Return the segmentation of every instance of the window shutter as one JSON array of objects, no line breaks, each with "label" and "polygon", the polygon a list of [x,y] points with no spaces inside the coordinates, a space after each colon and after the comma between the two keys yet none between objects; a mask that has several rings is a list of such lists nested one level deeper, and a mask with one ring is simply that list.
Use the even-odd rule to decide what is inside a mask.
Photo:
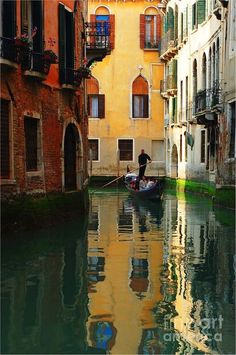
[{"label": "window shutter", "polygon": [[140,48],[143,49],[144,49],[145,37],[145,16],[144,14],[140,14]]},{"label": "window shutter", "polygon": [[198,0],[197,7],[197,23],[200,24],[205,20],[205,0]]},{"label": "window shutter", "polygon": [[149,117],[148,106],[148,102],[149,96],[147,95],[143,95],[143,118],[147,118]]},{"label": "window shutter", "polygon": [[31,1],[32,11],[32,27],[37,27],[37,31],[35,36],[33,38],[33,48],[36,52],[41,53],[43,50],[43,4],[42,0],[36,0],[32,2]]},{"label": "window shutter", "polygon": [[168,15],[168,29],[170,32],[170,40],[173,40],[174,38],[174,13],[172,8],[169,8]]},{"label": "window shutter", "polygon": [[157,26],[156,30],[157,32],[156,34],[157,38],[157,42],[158,48],[160,48],[161,36],[161,25],[162,27],[161,19],[161,15],[158,14],[156,17],[157,17]]},{"label": "window shutter", "polygon": [[132,116],[134,119],[134,95],[132,95]]},{"label": "window shutter", "polygon": [[109,16],[110,22],[110,41],[111,49],[114,49],[115,47],[115,15],[113,14]]},{"label": "window shutter", "polygon": [[4,1],[2,4],[2,25],[3,37],[12,38],[14,38],[16,35],[16,5],[15,0],[11,0],[13,1]]},{"label": "window shutter", "polygon": [[59,74],[61,83],[65,83],[65,74],[66,63],[65,52],[66,48],[65,43],[65,9],[63,4],[59,3]]},{"label": "window shutter", "polygon": [[89,117],[91,113],[90,106],[91,102],[91,98],[90,95],[87,95],[87,113]]},{"label": "window shutter", "polygon": [[104,118],[105,116],[105,95],[103,94],[99,94],[98,97],[98,117],[100,118]]},{"label": "window shutter", "polygon": [[0,120],[1,126],[1,177],[4,178],[9,178],[10,170],[10,160],[9,139],[9,103],[7,100],[1,99],[1,122]]}]

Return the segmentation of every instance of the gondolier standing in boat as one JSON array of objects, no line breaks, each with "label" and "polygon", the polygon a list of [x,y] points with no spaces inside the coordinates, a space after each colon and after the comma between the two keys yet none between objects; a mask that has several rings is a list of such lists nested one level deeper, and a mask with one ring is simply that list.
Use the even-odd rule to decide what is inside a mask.
[{"label": "gondolier standing in boat", "polygon": [[145,153],[144,149],[141,149],[141,153],[138,157],[139,169],[139,177],[141,180],[143,176],[144,176],[146,168],[147,161],[149,160],[151,163],[151,159],[149,155]]}]

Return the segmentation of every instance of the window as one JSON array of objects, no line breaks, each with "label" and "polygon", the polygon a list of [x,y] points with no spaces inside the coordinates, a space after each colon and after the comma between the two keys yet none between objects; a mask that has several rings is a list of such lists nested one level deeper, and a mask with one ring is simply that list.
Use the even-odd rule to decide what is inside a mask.
[{"label": "window", "polygon": [[140,75],[134,80],[132,87],[132,117],[135,118],[148,118],[149,116],[149,107],[148,109],[149,104],[148,85],[147,81]]},{"label": "window", "polygon": [[206,68],[206,55],[204,52],[202,59],[202,89],[205,90],[206,88],[207,83]]},{"label": "window", "polygon": [[39,120],[35,118],[29,117],[25,117],[24,120],[25,140],[25,144],[26,166],[26,171],[35,171],[39,169],[39,142],[40,144],[39,137]]},{"label": "window", "polygon": [[118,142],[118,148],[120,152],[120,161],[132,161],[133,159],[133,140],[131,139],[119,139]]},{"label": "window", "polygon": [[99,84],[96,78],[92,77],[87,81],[88,105],[87,109],[89,118],[90,117],[97,118],[104,118],[105,116],[105,95],[101,94],[99,94]]},{"label": "window", "polygon": [[197,3],[196,3],[192,5],[192,30],[195,30],[193,29],[197,28]]},{"label": "window", "polygon": [[190,119],[189,114],[189,109],[188,104],[189,106],[188,101],[188,76],[186,76],[185,81],[185,98],[186,114],[186,120],[189,120]]},{"label": "window", "polygon": [[152,161],[164,161],[164,141],[162,140],[152,140],[152,146],[151,153]]},{"label": "window", "polygon": [[106,7],[102,6],[99,6],[96,10],[96,14],[91,14],[90,17],[90,22],[92,23],[96,23],[96,27],[95,42],[96,43],[102,46],[104,43],[105,45],[104,41],[108,41],[110,49],[114,49],[115,47],[115,15],[109,13],[109,11]]},{"label": "window", "polygon": [[[195,105],[195,97],[197,93],[197,63],[196,58],[193,63],[193,79],[192,77],[193,83],[193,90],[192,88],[193,94],[193,101]],[[195,109],[196,111],[196,108]]]},{"label": "window", "polygon": [[21,33],[23,34],[24,33],[28,35],[30,40],[31,39],[32,39],[33,45],[33,50],[36,52],[41,53],[43,50],[43,7],[42,0],[33,0],[35,1],[22,0],[21,3]]},{"label": "window", "polygon": [[235,101],[229,104],[229,108],[230,126],[230,143],[229,156],[230,158],[234,158],[235,156],[235,107],[236,103]]},{"label": "window", "polygon": [[[99,161],[99,140],[97,139],[91,139],[87,140],[89,141],[89,152],[91,151],[92,151],[92,160],[95,161]],[[90,153],[89,153],[89,157],[90,157]]]},{"label": "window", "polygon": [[205,130],[201,130],[201,163],[205,163],[206,147],[206,132]]},{"label": "window", "polygon": [[180,162],[182,162],[182,133],[180,136]]},{"label": "window", "polygon": [[148,8],[145,12],[145,14],[141,14],[140,17],[140,48],[143,49],[157,49],[159,45],[161,37],[161,17],[158,13],[157,15],[157,10],[153,8]]},{"label": "window", "polygon": [[148,116],[148,95],[133,95],[133,117],[136,118],[147,118]]},{"label": "window", "polygon": [[197,23],[200,24],[205,21],[206,11],[206,0],[198,0],[197,5]]},{"label": "window", "polygon": [[1,126],[0,125],[1,133],[1,178],[3,178],[8,179],[10,174],[10,150],[9,129],[9,101],[2,99],[1,100],[1,122],[0,120]]},{"label": "window", "polygon": [[188,149],[187,144],[187,132],[184,133],[185,137],[185,162],[187,162],[187,153]]},{"label": "window", "polygon": [[14,0],[10,0],[12,1],[1,1],[1,9],[2,19],[0,27],[1,27],[1,37],[4,37],[10,39],[14,38],[16,35],[16,1]]},{"label": "window", "polygon": [[59,66],[60,82],[68,84],[74,84],[74,43],[74,16],[72,11],[68,11],[63,4],[59,3]]},{"label": "window", "polygon": [[105,116],[105,95],[99,94],[90,94],[92,95],[88,95],[88,115],[89,117],[100,118],[104,118]]}]

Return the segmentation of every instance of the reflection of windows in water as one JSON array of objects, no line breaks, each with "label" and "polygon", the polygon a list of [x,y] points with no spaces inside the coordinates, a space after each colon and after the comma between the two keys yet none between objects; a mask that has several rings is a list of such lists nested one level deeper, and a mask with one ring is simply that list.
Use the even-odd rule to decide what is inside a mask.
[{"label": "reflection of windows in water", "polygon": [[89,216],[88,231],[94,233],[92,232],[97,232],[99,228],[98,210],[98,209],[93,208],[93,211],[90,211]]},{"label": "reflection of windows in water", "polygon": [[132,258],[132,270],[130,278],[130,287],[133,291],[134,292],[138,292],[138,293],[147,291],[149,283],[148,276],[148,261],[149,260],[145,259]]},{"label": "reflection of windows in water", "polygon": [[88,259],[88,272],[87,270],[88,275],[88,279],[89,281],[94,283],[95,282],[103,281],[105,278],[104,274],[105,258],[103,257],[93,256],[89,256]]},{"label": "reflection of windows in water", "polygon": [[120,211],[118,217],[118,233],[133,233],[133,215],[132,213],[128,213],[123,211]]},{"label": "reflection of windows in water", "polygon": [[37,321],[37,307],[39,299],[39,282],[40,282],[37,276],[29,276],[26,280],[26,292],[25,299],[24,320],[24,327],[25,333],[28,333],[28,329],[36,325]]}]

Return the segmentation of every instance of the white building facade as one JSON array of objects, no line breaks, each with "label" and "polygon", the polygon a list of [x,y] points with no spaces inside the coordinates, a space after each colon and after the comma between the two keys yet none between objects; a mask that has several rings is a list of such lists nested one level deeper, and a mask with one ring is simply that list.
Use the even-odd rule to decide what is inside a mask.
[{"label": "white building facade", "polygon": [[[167,177],[187,180],[191,180],[216,186],[220,184],[233,184],[235,160],[235,132],[234,128],[235,104],[235,66],[235,8],[234,1],[218,0],[163,0],[163,24],[162,43],[160,57],[165,63],[165,78],[161,86],[161,94],[165,101],[165,128],[166,150],[166,167]],[[227,131],[227,138],[221,135]],[[219,145],[223,138],[224,146]],[[228,167],[227,179],[224,176]]]}]

